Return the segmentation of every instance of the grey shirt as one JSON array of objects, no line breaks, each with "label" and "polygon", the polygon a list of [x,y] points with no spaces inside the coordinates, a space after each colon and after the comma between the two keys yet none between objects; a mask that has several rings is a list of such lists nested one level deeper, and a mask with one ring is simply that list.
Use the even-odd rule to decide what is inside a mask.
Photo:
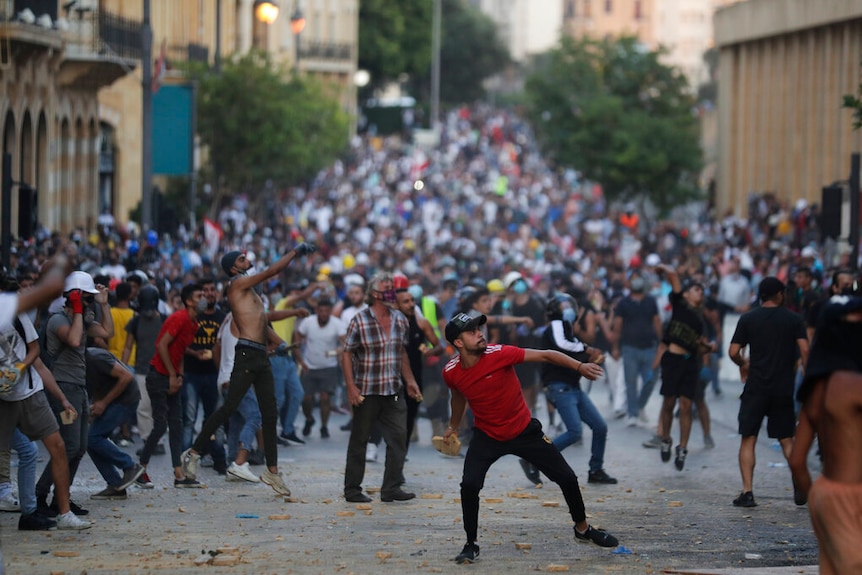
[{"label": "grey shirt", "polygon": [[56,331],[64,325],[71,327],[72,323],[64,311],[51,316],[48,322],[46,332],[46,339],[47,351],[54,358],[52,371],[56,381],[78,385],[84,387],[86,383],[86,365],[85,358],[87,325],[83,328],[85,332],[81,339],[80,345],[76,348],[71,347],[60,341]]}]

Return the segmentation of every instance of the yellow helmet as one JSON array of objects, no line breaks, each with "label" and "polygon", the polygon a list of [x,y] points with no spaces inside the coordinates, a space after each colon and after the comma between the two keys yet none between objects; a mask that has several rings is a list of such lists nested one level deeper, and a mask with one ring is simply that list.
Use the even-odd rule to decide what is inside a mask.
[{"label": "yellow helmet", "polygon": [[355,265],[355,258],[352,254],[348,253],[343,256],[342,260],[343,266],[346,270],[352,269]]},{"label": "yellow helmet", "polygon": [[489,281],[488,281],[486,286],[489,291],[493,294],[504,293],[506,290],[502,280],[495,278]]}]

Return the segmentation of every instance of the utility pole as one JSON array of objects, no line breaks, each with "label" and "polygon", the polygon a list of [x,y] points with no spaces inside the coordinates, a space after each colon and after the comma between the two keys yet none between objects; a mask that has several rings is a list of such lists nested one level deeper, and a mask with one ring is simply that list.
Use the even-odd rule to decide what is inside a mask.
[{"label": "utility pole", "polygon": [[153,32],[150,19],[151,9],[151,0],[143,0],[142,47],[142,182],[141,211],[141,229],[144,233],[153,226],[152,208],[152,98],[152,54]]},{"label": "utility pole", "polygon": [[849,182],[850,196],[850,222],[849,241],[851,249],[851,255],[850,268],[855,271],[858,270],[859,254],[860,226],[860,153],[853,153],[851,156],[851,166]]},{"label": "utility pole", "polygon": [[433,0],[432,45],[431,95],[429,128],[436,134],[438,130],[440,99],[440,63],[441,41],[441,28],[442,10],[441,6],[442,0]]},{"label": "utility pole", "polygon": [[222,4],[221,0],[215,0],[216,4],[216,20],[215,24],[216,28],[215,49],[214,62],[214,66],[216,74],[221,74],[221,30],[222,8]]}]

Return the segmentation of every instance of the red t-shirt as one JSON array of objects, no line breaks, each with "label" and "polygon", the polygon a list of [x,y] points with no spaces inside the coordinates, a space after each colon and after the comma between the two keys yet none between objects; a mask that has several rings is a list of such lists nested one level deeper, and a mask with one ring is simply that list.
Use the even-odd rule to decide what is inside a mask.
[{"label": "red t-shirt", "polygon": [[179,373],[185,350],[193,341],[198,328],[198,322],[191,318],[185,308],[170,315],[163,324],[156,340],[156,352],[150,363],[158,373],[166,376],[170,374],[158,354],[158,345],[165,333],[170,333],[173,339],[168,346],[169,353],[174,370]]},{"label": "red t-shirt", "polygon": [[467,369],[461,366],[460,357],[456,356],[448,362],[443,371],[443,379],[447,386],[462,393],[468,401],[475,417],[474,426],[492,438],[499,441],[508,441],[522,433],[531,420],[531,414],[524,400],[520,383],[513,366],[523,362],[525,355],[524,349],[515,346],[501,345],[489,345],[477,364]]}]

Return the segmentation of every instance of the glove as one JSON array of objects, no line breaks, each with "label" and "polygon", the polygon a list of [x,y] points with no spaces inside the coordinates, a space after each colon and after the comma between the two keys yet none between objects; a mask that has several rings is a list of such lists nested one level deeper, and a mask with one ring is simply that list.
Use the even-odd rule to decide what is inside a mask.
[{"label": "glove", "polygon": [[304,256],[308,254],[312,253],[316,251],[316,246],[305,242],[302,242],[295,247],[294,250],[297,256]]},{"label": "glove", "polygon": [[83,314],[83,307],[82,294],[80,290],[72,290],[69,294],[68,301],[72,308],[74,314]]}]

